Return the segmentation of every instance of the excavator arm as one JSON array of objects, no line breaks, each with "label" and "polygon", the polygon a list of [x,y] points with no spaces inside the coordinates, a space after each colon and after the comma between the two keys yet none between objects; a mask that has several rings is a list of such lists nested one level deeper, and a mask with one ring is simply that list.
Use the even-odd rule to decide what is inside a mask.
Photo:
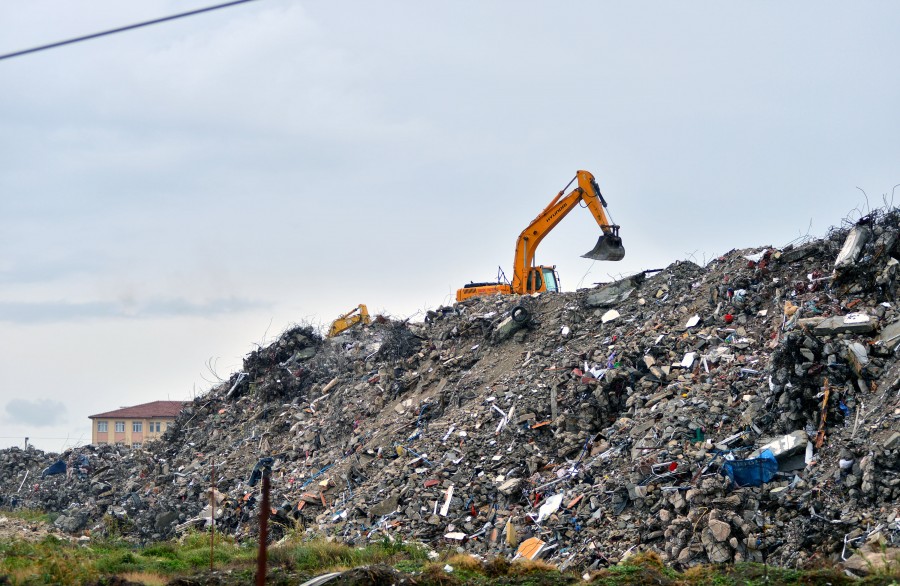
[{"label": "excavator arm", "polygon": [[328,337],[333,337],[354,326],[360,323],[367,325],[370,323],[370,318],[366,304],[360,304],[355,308],[337,318],[331,325],[328,335]]},{"label": "excavator arm", "polygon": [[[517,241],[513,270],[512,293],[525,294],[536,290],[535,283],[537,276],[532,276],[535,253],[539,244],[547,234],[581,202],[590,210],[603,233],[594,248],[582,256],[589,259],[617,261],[625,257],[621,239],[618,235],[619,226],[612,224],[606,213],[606,203],[592,174],[588,171],[578,170],[576,176],[522,232]],[[578,186],[566,195],[565,190],[577,180]]]}]

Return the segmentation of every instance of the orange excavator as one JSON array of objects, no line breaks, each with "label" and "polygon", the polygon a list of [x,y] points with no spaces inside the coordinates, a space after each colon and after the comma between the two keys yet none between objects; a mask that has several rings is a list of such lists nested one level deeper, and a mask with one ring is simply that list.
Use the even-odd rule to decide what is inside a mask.
[{"label": "orange excavator", "polygon": [[358,324],[368,325],[371,321],[366,304],[359,304],[357,307],[342,315],[332,322],[331,326],[328,333],[329,338],[336,336],[348,329]]},{"label": "orange excavator", "polygon": [[[618,261],[624,257],[625,251],[618,233],[619,226],[611,223],[605,210],[607,206],[594,177],[589,171],[579,170],[576,175],[556,196],[550,203],[521,233],[517,241],[514,261],[512,282],[469,283],[457,291],[456,298],[458,302],[477,296],[500,294],[528,294],[547,291],[553,292],[558,291],[558,276],[554,266],[534,265],[535,252],[542,239],[571,211],[581,202],[590,210],[603,233],[594,248],[581,257],[596,260]],[[566,190],[577,180],[577,187],[567,194]]]}]

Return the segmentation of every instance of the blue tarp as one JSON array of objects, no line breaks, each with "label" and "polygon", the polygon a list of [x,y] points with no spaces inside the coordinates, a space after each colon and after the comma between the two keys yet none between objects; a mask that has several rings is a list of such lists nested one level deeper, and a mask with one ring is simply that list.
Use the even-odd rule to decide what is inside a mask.
[{"label": "blue tarp", "polygon": [[62,474],[66,472],[66,465],[64,461],[60,460],[44,469],[41,474],[42,476],[46,476],[58,474]]},{"label": "blue tarp", "polygon": [[759,486],[771,480],[778,470],[778,464],[772,452],[767,449],[762,452],[758,458],[742,460],[726,460],[721,467],[721,472],[729,478],[735,486]]}]

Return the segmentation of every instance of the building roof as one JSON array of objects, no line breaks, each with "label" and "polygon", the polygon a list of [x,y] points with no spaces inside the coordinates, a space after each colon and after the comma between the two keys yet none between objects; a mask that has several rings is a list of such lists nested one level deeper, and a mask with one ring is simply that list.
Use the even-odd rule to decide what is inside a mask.
[{"label": "building roof", "polygon": [[179,401],[155,401],[147,403],[89,416],[89,418],[142,418],[140,419],[159,417],[176,417],[186,403]]}]

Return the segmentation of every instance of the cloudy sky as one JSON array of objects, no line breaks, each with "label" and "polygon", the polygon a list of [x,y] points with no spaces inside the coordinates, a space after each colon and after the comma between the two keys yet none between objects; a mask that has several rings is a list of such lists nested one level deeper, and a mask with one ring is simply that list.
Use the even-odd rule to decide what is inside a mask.
[{"label": "cloudy sky", "polygon": [[[628,252],[619,264],[580,259],[596,242],[597,228],[589,214],[577,209],[542,244],[537,261],[558,266],[566,290],[684,259],[707,260],[733,248],[785,244],[807,233],[818,237],[867,204],[875,208],[900,180],[900,34],[900,6],[892,0],[847,2],[463,2],[258,0],[237,7],[0,62],[0,446],[21,445],[26,435],[40,448],[54,451],[91,440],[87,415],[158,399],[189,399],[238,368],[244,355],[295,323],[324,324],[357,304],[403,318],[452,301],[456,287],[510,270],[516,235],[581,168],[595,173]],[[0,4],[0,54],[210,5],[199,1],[31,0]]]}]

